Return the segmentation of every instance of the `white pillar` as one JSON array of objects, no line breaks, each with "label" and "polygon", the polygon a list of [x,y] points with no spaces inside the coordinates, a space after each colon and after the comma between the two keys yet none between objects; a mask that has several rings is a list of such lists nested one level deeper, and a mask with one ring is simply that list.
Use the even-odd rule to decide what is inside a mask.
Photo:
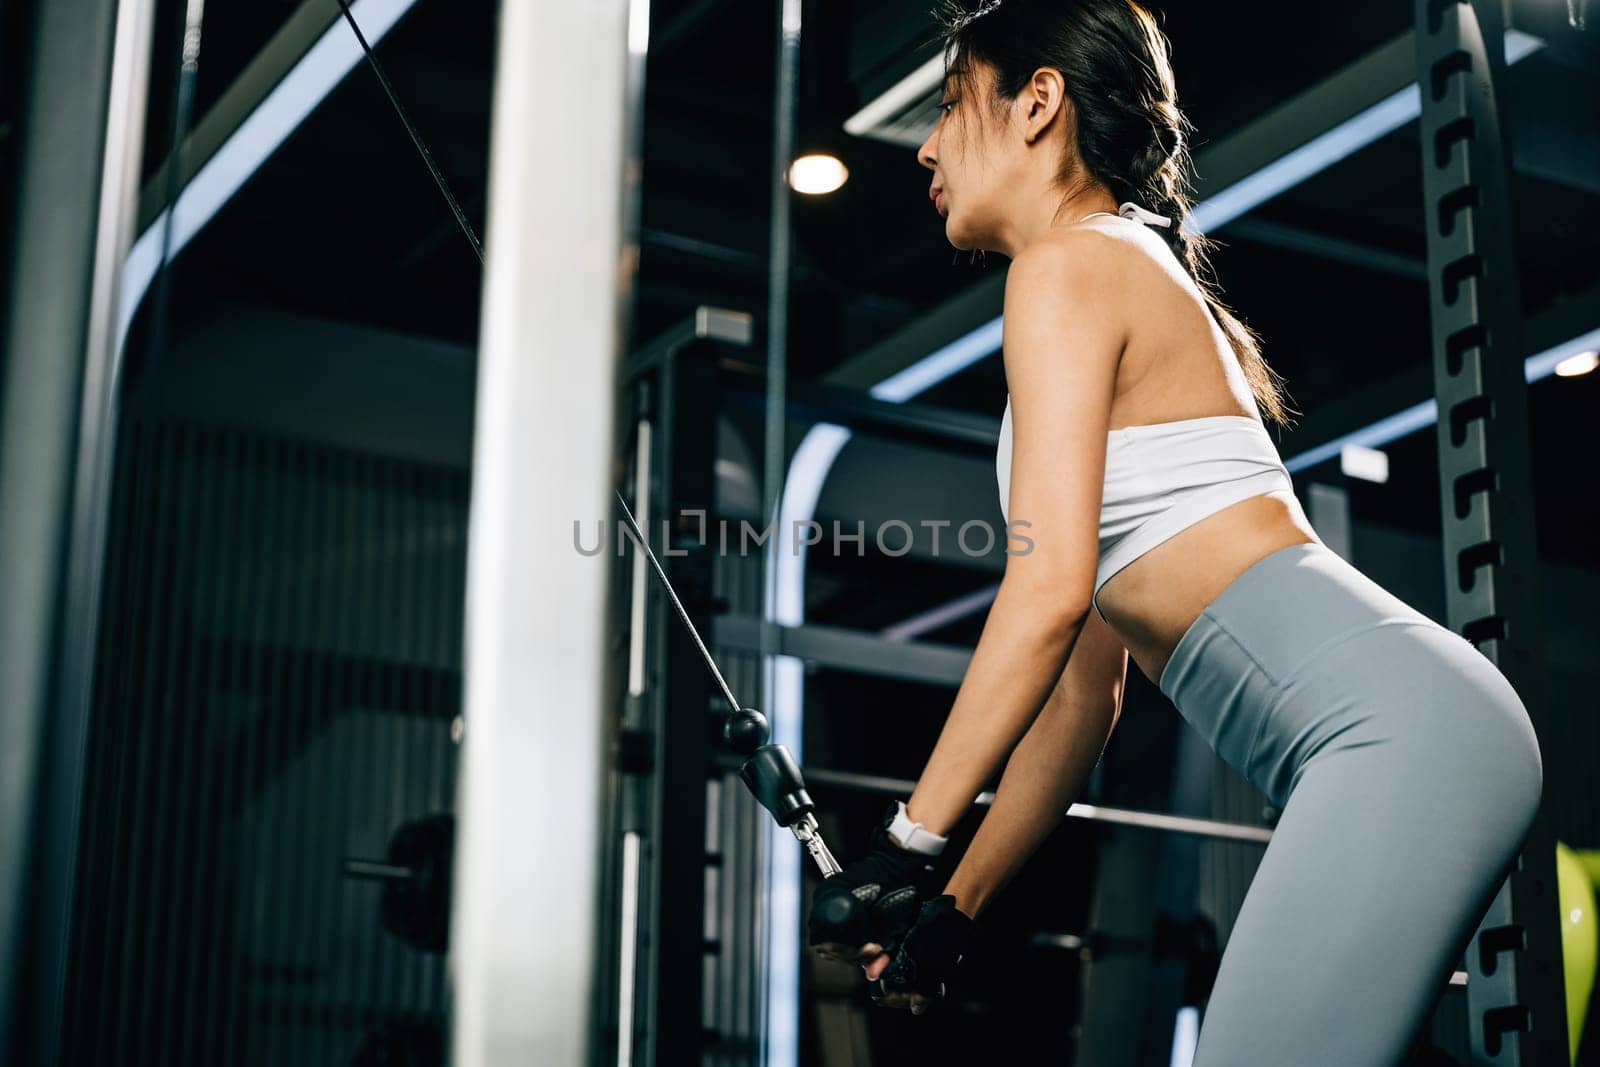
[{"label": "white pillar", "polygon": [[587,548],[602,527],[608,540],[617,534],[611,493],[614,391],[633,274],[625,186],[629,70],[643,64],[642,3],[625,0],[520,0],[500,6],[468,559],[463,747],[450,966],[453,1062],[458,1065],[585,1064],[593,1051],[604,714],[613,693],[605,630],[613,554],[582,555],[574,544],[574,522],[581,523]]}]

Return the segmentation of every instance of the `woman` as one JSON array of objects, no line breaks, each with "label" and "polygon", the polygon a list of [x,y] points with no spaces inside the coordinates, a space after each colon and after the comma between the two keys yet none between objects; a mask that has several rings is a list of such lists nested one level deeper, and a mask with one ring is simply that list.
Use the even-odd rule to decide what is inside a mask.
[{"label": "woman", "polygon": [[[1187,158],[1166,40],[1149,13],[1131,0],[1001,0],[971,14],[945,9],[947,76],[938,124],[918,152],[952,245],[1008,255],[1003,356],[1010,394],[997,463],[1002,508],[1033,544],[1011,557],[967,674],[914,794],[874,831],[871,853],[817,891],[811,939],[824,952],[862,962],[884,1001],[922,1011],[953,973],[972,936],[972,921],[1056,825],[1100,755],[1118,716],[1127,655],[1231,765],[1264,792],[1283,812],[1233,928],[1203,1020],[1196,1062],[1203,1065],[1390,1064],[1402,1058],[1505,874],[1536,812],[1543,779],[1539,750],[1525,710],[1504,677],[1466,641],[1398,600],[1324,547],[1306,520],[1262,418],[1283,422],[1286,402],[1251,333],[1225,309],[1207,284],[1201,239],[1183,233]],[[941,888],[930,859],[1002,762],[997,796],[965,855]]]}]

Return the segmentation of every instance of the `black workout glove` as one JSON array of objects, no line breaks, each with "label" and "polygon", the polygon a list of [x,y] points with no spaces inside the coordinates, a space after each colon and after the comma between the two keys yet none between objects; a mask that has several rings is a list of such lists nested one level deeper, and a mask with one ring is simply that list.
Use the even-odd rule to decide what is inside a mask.
[{"label": "black workout glove", "polygon": [[935,893],[933,857],[900,848],[890,840],[886,831],[898,808],[892,803],[881,821],[872,829],[867,856],[844,867],[840,873],[825,880],[815,893],[809,917],[809,942],[823,954],[857,963],[867,945],[879,945],[884,952],[893,953],[917,917],[920,904]]},{"label": "black workout glove", "polygon": [[910,1007],[915,1014],[921,1014],[929,1000],[944,997],[947,983],[955,977],[960,963],[969,950],[975,935],[975,921],[956,908],[954,896],[940,895],[926,902],[877,982],[874,997],[878,1002]]}]

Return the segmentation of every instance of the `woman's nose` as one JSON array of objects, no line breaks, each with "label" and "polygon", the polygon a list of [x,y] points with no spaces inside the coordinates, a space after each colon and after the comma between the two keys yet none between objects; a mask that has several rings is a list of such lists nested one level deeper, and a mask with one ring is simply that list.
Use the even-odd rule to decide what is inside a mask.
[{"label": "woman's nose", "polygon": [[936,133],[931,133],[919,148],[917,155],[918,161],[925,167],[931,170],[937,166],[933,148]]}]

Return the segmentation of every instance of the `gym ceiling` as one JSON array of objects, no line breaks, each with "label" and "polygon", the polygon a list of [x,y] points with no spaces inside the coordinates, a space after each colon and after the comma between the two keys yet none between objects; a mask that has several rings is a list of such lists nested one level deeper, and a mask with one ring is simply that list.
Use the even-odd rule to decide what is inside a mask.
[{"label": "gym ceiling", "polygon": [[[358,66],[323,102],[179,258],[171,291],[175,324],[232,300],[438,340],[471,359],[480,302],[479,265],[370,71]],[[1304,418],[1279,440],[1285,458],[1430,397],[1418,123],[1412,120],[1217,230],[1216,272],[1230,303],[1259,334]],[[833,150],[850,168],[850,181],[835,195],[794,199],[790,375],[815,381],[854,355],[891,337],[1005,267],[1001,256],[980,264],[950,248],[926,196],[928,177],[910,148],[845,134],[843,121],[932,55],[917,48],[931,27],[921,0],[808,0],[799,87],[798,146]],[[771,190],[774,5],[756,0],[654,0],[646,95],[642,251],[633,337],[642,344],[704,303],[753,312],[758,326],[751,362],[761,362]],[[1529,331],[1581,332],[1600,326],[1600,30],[1554,33],[1567,19],[1567,0],[1516,0],[1514,26],[1564,44],[1542,48],[1513,66],[1509,80],[1517,238]],[[1340,73],[1410,33],[1411,5],[1375,0],[1288,6],[1263,0],[1153,3],[1172,41],[1181,104],[1196,127],[1195,155],[1231,150],[1277,110],[1317,96]],[[483,229],[495,5],[491,0],[420,0],[377,47],[391,80],[475,227]],[[1539,380],[1531,389],[1540,550],[1545,559],[1592,568],[1600,554],[1600,494],[1595,493],[1593,420],[1600,394],[1600,374]],[[1299,473],[1349,488],[1354,519],[1436,537],[1440,526],[1433,429],[1424,427],[1389,444],[1390,480],[1380,485],[1344,478],[1336,458]],[[334,0],[207,5],[193,124],[197,126],[307,5],[335,8]],[[998,358],[987,358],[917,399],[995,417],[1006,395]],[[151,114],[171,114],[171,70],[152,76]],[[147,175],[165,158],[170,126],[152,119]],[[157,32],[174,41],[182,3],[161,3]],[[561,166],[561,146],[549,145],[550,166]]]}]

